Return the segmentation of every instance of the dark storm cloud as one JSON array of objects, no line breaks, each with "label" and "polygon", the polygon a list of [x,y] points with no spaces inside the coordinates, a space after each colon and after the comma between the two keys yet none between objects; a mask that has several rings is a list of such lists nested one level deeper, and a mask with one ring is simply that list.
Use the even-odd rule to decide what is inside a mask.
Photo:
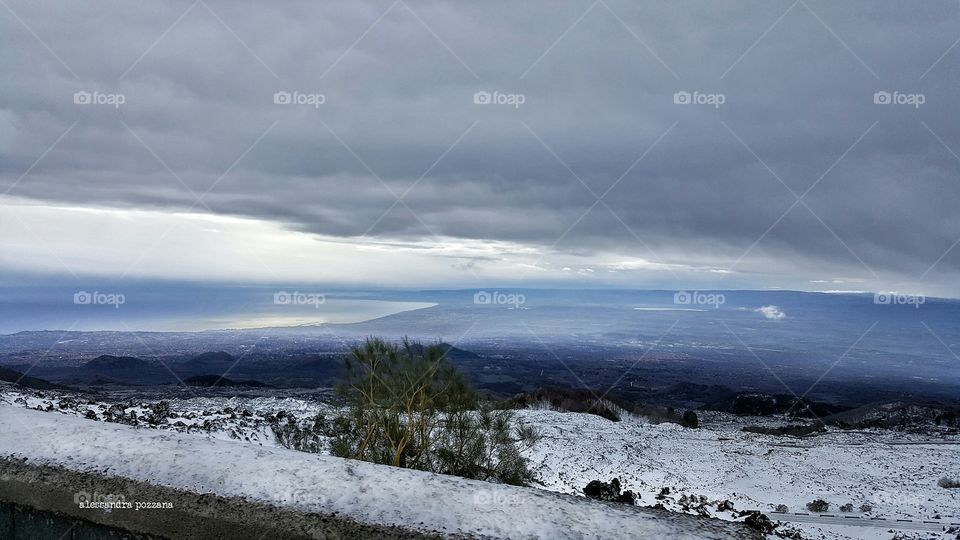
[{"label": "dark storm cloud", "polygon": [[[767,271],[821,271],[864,278],[919,277],[960,237],[956,200],[960,189],[960,126],[956,123],[960,65],[960,7],[956,1],[912,3],[868,2],[497,3],[391,2],[299,3],[209,2],[205,3],[103,4],[8,2],[11,10],[0,10],[3,77],[0,107],[0,188],[22,197],[61,202],[143,208],[194,209],[280,221],[293,229],[333,235],[415,239],[437,235],[531,243],[576,253],[609,250],[672,262],[727,267],[747,268],[757,259]],[[323,105],[275,105],[272,96],[279,90],[324,94]],[[124,94],[121,107],[73,104],[78,90]],[[473,104],[477,91],[524,94],[522,106]],[[926,279],[948,282],[960,266],[960,248],[944,257]],[[722,106],[673,104],[677,91],[724,95]],[[874,104],[877,91],[924,95],[922,106]],[[69,128],[69,133],[14,187],[13,183]],[[609,189],[602,202],[583,215]]]}]

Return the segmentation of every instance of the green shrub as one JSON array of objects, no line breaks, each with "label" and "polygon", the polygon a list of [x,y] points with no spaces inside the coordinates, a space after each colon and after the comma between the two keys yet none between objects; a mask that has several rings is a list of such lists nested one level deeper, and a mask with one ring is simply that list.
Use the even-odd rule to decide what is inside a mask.
[{"label": "green shrub", "polygon": [[353,347],[346,360],[340,389],[347,401],[347,414],[336,422],[331,450],[334,455],[402,467],[518,485],[527,483],[533,477],[511,434],[512,413],[507,410],[497,410],[487,403],[481,403],[476,392],[456,369],[447,363],[444,348],[439,345],[426,346],[406,339],[398,346],[377,338],[369,338],[363,344]]},{"label": "green shrub", "polygon": [[517,426],[516,432],[518,441],[529,448],[532,448],[536,442],[540,440],[542,436],[535,426],[528,424]]},{"label": "green shrub", "polygon": [[328,438],[334,436],[337,432],[335,426],[330,426],[323,414],[318,414],[314,417],[301,420],[285,411],[280,411],[275,415],[267,416],[271,428],[279,444],[287,448],[307,452],[320,453],[326,448]]}]

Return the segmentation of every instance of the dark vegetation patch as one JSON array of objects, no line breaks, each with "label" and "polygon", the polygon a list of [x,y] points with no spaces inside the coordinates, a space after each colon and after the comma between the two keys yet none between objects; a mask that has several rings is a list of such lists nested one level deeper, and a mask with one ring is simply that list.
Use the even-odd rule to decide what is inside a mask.
[{"label": "dark vegetation patch", "polygon": [[547,387],[532,392],[519,394],[505,401],[505,407],[518,409],[542,407],[546,405],[555,410],[597,415],[615,422],[619,421],[627,414],[644,417],[655,423],[669,422],[689,427],[698,427],[699,420],[693,411],[679,412],[671,407],[660,407],[641,404],[635,404],[611,394],[607,395],[587,389],[578,389]]},{"label": "dark vegetation patch", "polygon": [[847,408],[842,406],[808,400],[791,395],[758,393],[759,392],[738,392],[719,401],[704,405],[701,409],[725,412],[741,416],[760,416],[783,415],[805,418],[819,418],[847,410]]},{"label": "dark vegetation patch", "polygon": [[270,386],[257,380],[247,380],[237,381],[216,375],[199,375],[186,378],[183,382],[189,386],[212,387],[246,387],[265,388]]},{"label": "dark vegetation patch", "polygon": [[938,486],[942,488],[949,489],[955,489],[960,488],[960,481],[951,478],[943,477],[938,482]]},{"label": "dark vegetation patch", "polygon": [[823,422],[845,429],[863,429],[874,428],[911,430],[918,429],[937,428],[953,433],[960,431],[960,409],[950,404],[934,402],[914,403],[899,401],[860,407],[825,417]]}]

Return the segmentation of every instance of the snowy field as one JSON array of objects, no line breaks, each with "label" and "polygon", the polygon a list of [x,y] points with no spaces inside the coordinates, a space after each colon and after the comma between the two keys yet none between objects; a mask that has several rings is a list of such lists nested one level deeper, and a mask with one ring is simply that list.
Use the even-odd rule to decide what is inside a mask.
[{"label": "snowy field", "polygon": [[[960,444],[924,444],[925,437],[882,430],[859,432],[832,431],[818,437],[799,439],[742,432],[741,427],[771,420],[743,418],[717,413],[701,413],[701,429],[688,429],[669,423],[655,425],[634,417],[617,423],[592,415],[526,409],[518,413],[518,421],[536,426],[542,436],[528,456],[543,488],[566,493],[578,493],[590,480],[619,478],[624,489],[636,491],[643,505],[663,504],[667,509],[683,511],[682,499],[703,496],[712,501],[730,500],[737,510],[761,510],[776,520],[776,505],[787,505],[789,512],[808,512],[805,504],[819,498],[830,503],[829,514],[882,518],[960,522],[960,490],[940,488],[936,482],[943,477],[960,477]],[[808,538],[891,538],[893,534],[882,528],[794,524]],[[850,503],[855,511],[842,513],[839,506]],[[708,510],[712,516],[725,517],[714,508]],[[868,512],[858,511],[865,503],[873,508]],[[666,486],[670,495],[656,498]],[[687,503],[688,511],[696,511],[698,505]],[[930,538],[930,534],[915,534],[915,538]]]},{"label": "snowy field", "polygon": [[198,493],[213,493],[226,497],[237,497],[310,512],[345,515],[360,522],[488,538],[525,538],[590,539],[624,538],[731,539],[759,537],[743,526],[619,505],[566,497],[533,488],[502,485],[279,448],[271,448],[191,435],[173,430],[144,429],[0,404],[0,431],[20,435],[0,438],[0,455],[29,460],[33,464],[58,465],[90,474],[93,481],[103,473]]},{"label": "snowy field", "polygon": [[[517,410],[516,422],[536,427],[540,437],[525,453],[537,478],[537,487],[554,492],[580,495],[589,481],[619,478],[623,489],[637,492],[641,506],[659,505],[669,510],[733,520],[733,510],[760,510],[777,521],[776,507],[783,504],[790,513],[807,513],[806,504],[820,498],[831,504],[827,512],[859,525],[836,525],[814,515],[809,523],[784,523],[784,530],[799,530],[804,538],[957,538],[957,532],[893,531],[886,527],[860,525],[876,518],[960,523],[960,490],[937,487],[940,477],[960,478],[960,437],[931,439],[920,435],[886,430],[834,431],[812,438],[777,437],[741,431],[744,426],[777,423],[771,418],[742,418],[719,413],[701,413],[701,428],[692,430],[671,423],[653,424],[642,418],[628,417],[618,423],[593,415],[543,410]],[[293,421],[308,423],[319,413],[331,418],[337,411],[325,404],[290,398],[200,398],[169,401],[169,410],[158,415],[154,403],[107,403],[78,400],[64,393],[6,389],[0,395],[0,404],[98,420],[107,420],[201,437],[282,450],[275,427]],[[840,506],[850,504],[854,510],[842,513]]]}]

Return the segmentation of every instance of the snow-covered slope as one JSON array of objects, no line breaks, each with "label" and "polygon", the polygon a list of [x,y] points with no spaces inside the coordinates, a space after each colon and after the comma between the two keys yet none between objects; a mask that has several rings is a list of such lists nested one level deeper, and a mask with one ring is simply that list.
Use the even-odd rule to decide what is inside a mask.
[{"label": "snow-covered slope", "polygon": [[[880,429],[845,431],[833,429],[822,435],[802,439],[743,432],[744,425],[782,425],[784,418],[743,418],[720,413],[701,412],[701,429],[687,429],[671,423],[653,424],[644,419],[627,415],[621,423],[591,415],[543,410],[517,410],[516,422],[534,427],[542,436],[523,451],[537,476],[539,488],[555,492],[580,495],[589,481],[619,478],[623,487],[638,493],[640,506],[659,505],[673,511],[731,519],[738,515],[728,509],[763,511],[776,521],[790,516],[774,513],[780,504],[791,512],[807,512],[806,503],[820,498],[832,504],[826,513],[839,515],[841,522],[859,525],[830,526],[828,518],[791,524],[813,538],[890,538],[889,525],[905,526],[896,519],[948,523],[960,522],[960,490],[939,488],[937,482],[941,477],[960,478],[960,437],[943,433],[919,434]],[[338,414],[337,408],[318,401],[286,397],[199,397],[158,403],[154,400],[103,403],[66,392],[24,390],[0,385],[0,404],[46,411],[52,417],[70,416],[131,425],[200,438],[273,449],[284,448],[277,435],[292,421],[308,427],[319,413],[331,418]],[[308,438],[310,452],[329,453],[325,436]],[[852,512],[839,511],[844,504],[851,504]]]},{"label": "snow-covered slope", "polygon": [[532,488],[504,486],[284,449],[244,444],[169,430],[142,429],[4,404],[0,408],[0,455],[28,457],[34,463],[63,465],[73,470],[115,475],[196,492],[239,497],[316,512],[338,512],[362,522],[395,525],[430,530],[509,538],[748,538],[751,532],[736,525],[686,516],[661,514],[638,508],[577,499]]},{"label": "snow-covered slope", "polygon": [[534,410],[518,411],[518,421],[537,427],[542,436],[528,454],[544,487],[563,492],[578,492],[589,480],[619,477],[624,488],[638,491],[644,503],[654,504],[661,488],[719,499],[731,499],[738,508],[770,511],[780,504],[802,512],[806,503],[820,497],[837,506],[850,502],[857,508],[870,503],[873,516],[931,519],[935,514],[956,518],[960,517],[960,491],[939,488],[936,481],[943,477],[960,477],[960,446],[949,440],[927,441],[924,437],[887,431],[864,433],[835,431],[816,437],[801,439],[749,433],[738,429],[752,421],[725,415],[705,416],[702,429],[687,429],[671,423],[653,424],[632,416],[616,423],[593,415]]},{"label": "snow-covered slope", "polygon": [[[801,439],[766,435],[741,431],[748,424],[778,422],[769,418],[743,418],[717,413],[701,413],[701,429],[687,429],[671,423],[652,424],[641,418],[628,416],[618,423],[596,416],[543,410],[518,410],[517,421],[537,428],[542,436],[526,454],[544,489],[578,494],[589,481],[619,478],[623,488],[638,492],[640,505],[660,504],[671,510],[702,511],[723,518],[715,503],[730,500],[738,510],[760,510],[776,521],[775,506],[784,505],[792,512],[807,512],[806,503],[822,498],[831,504],[829,513],[856,518],[882,518],[960,522],[960,490],[939,488],[936,481],[943,477],[960,478],[960,438],[932,440],[922,435],[880,430],[849,432],[834,430],[820,436]],[[853,527],[823,527],[807,524],[797,526],[806,534],[829,538],[892,538],[888,530],[860,530]],[[695,496],[712,502],[705,509],[688,502]],[[851,503],[853,512],[840,512],[839,506]],[[657,497],[665,487],[670,493]],[[872,508],[861,513],[862,504]]]}]

